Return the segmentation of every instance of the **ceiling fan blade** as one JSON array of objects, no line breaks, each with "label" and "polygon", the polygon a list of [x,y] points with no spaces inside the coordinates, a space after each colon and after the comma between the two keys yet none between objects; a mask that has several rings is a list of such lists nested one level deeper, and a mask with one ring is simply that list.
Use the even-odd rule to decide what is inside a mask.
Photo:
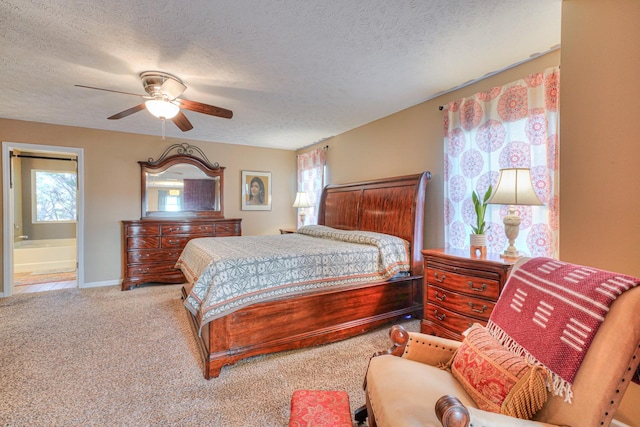
[{"label": "ceiling fan blade", "polygon": [[162,85],[160,91],[167,96],[172,100],[179,96],[185,91],[187,87],[179,81],[172,79],[166,79]]},{"label": "ceiling fan blade", "polygon": [[104,91],[117,93],[131,95],[135,96],[144,97],[144,95],[114,90],[107,89],[95,87],[88,86],[82,85],[73,85],[77,87],[78,87],[91,89]]},{"label": "ceiling fan blade", "polygon": [[186,116],[180,111],[175,117],[171,119],[176,125],[178,128],[184,132],[191,130],[193,126]]},{"label": "ceiling fan blade", "polygon": [[145,109],[145,104],[143,103],[138,105],[108,117],[109,120],[115,120],[120,119],[135,113],[144,109]]},{"label": "ceiling fan blade", "polygon": [[181,103],[183,108],[192,111],[204,114],[225,118],[230,119],[233,117],[233,112],[230,110],[201,103],[184,99],[178,99],[177,101]]}]

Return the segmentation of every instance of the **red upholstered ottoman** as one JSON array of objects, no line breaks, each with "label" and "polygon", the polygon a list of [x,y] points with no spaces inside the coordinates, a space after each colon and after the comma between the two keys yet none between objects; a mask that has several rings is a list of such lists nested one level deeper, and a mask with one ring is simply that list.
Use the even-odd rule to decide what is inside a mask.
[{"label": "red upholstered ottoman", "polygon": [[289,427],[353,427],[353,423],[351,417],[348,394],[343,391],[303,390],[298,390],[293,393],[291,404],[291,411]]}]

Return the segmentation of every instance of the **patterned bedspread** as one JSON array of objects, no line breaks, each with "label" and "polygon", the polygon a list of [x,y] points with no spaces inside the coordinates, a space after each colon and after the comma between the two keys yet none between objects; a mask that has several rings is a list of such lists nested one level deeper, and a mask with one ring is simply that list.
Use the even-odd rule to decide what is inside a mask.
[{"label": "patterned bedspread", "polygon": [[189,241],[176,264],[176,268],[180,268],[192,287],[184,303],[197,319],[201,328],[208,322],[251,304],[277,299],[282,296],[303,293],[332,286],[341,286],[387,280],[395,275],[408,272],[410,268],[409,243],[397,237],[369,232],[340,230],[318,225],[302,227],[294,234],[193,239]]}]

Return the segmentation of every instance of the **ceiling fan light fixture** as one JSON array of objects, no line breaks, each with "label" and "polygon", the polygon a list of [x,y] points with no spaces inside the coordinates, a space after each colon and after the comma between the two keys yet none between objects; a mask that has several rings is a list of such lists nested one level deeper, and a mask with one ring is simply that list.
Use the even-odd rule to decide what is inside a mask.
[{"label": "ceiling fan light fixture", "polygon": [[179,78],[170,74],[158,71],[147,71],[139,74],[145,91],[149,95],[141,95],[133,93],[90,86],[76,85],[80,87],[141,97],[147,101],[108,117],[109,120],[118,120],[136,113],[145,109],[155,117],[161,119],[164,128],[166,119],[170,119],[183,133],[193,129],[193,125],[181,110],[186,110],[217,117],[229,119],[233,118],[233,111],[203,103],[178,98],[187,88]]},{"label": "ceiling fan light fixture", "polygon": [[148,111],[154,116],[161,119],[172,119],[177,115],[180,110],[179,106],[165,100],[159,100],[155,99],[153,100],[149,100],[145,102],[145,106]]}]

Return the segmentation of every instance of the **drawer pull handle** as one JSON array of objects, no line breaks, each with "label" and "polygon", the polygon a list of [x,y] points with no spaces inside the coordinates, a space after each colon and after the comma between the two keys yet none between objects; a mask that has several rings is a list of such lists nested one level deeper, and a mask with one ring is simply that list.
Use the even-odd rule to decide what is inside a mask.
[{"label": "drawer pull handle", "polygon": [[486,290],[487,286],[485,283],[482,283],[481,287],[478,288],[474,286],[472,281],[468,281],[468,285],[472,290],[480,292],[484,292]]},{"label": "drawer pull handle", "polygon": [[472,302],[468,302],[468,304],[470,307],[472,311],[479,313],[484,313],[487,308],[489,308],[485,305],[482,305],[482,308],[480,309],[474,308],[474,303]]},{"label": "drawer pull handle", "polygon": [[442,321],[444,321],[446,318],[446,314],[439,314],[438,310],[434,310],[434,317],[439,320]]},{"label": "drawer pull handle", "polygon": [[438,294],[438,291],[435,291],[435,298],[439,301],[444,301],[446,298],[446,294]]},{"label": "drawer pull handle", "polygon": [[443,283],[446,277],[443,273],[441,277],[440,277],[438,273],[434,273],[435,280],[440,283]]},{"label": "drawer pull handle", "polygon": [[172,245],[176,245],[180,243],[180,240],[170,240],[172,239],[168,240],[168,243]]}]

